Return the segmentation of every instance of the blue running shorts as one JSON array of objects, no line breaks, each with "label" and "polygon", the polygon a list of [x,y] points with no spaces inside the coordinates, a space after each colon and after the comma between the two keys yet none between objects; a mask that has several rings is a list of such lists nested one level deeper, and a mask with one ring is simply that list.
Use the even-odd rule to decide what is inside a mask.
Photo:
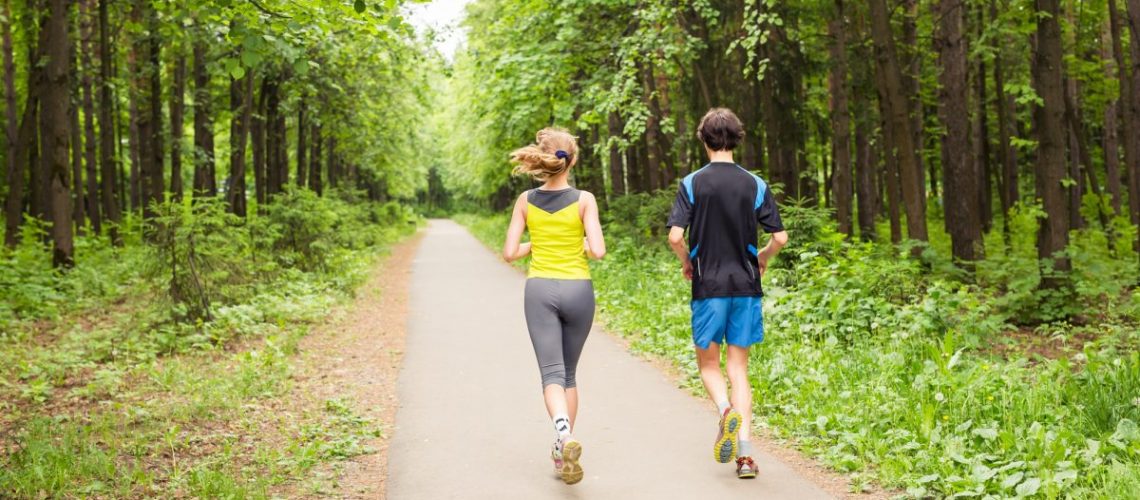
[{"label": "blue running shorts", "polygon": [[763,340],[763,329],[762,296],[740,296],[736,297],[719,297],[691,300],[693,343],[702,349],[707,349],[710,343],[729,344],[746,348]]}]

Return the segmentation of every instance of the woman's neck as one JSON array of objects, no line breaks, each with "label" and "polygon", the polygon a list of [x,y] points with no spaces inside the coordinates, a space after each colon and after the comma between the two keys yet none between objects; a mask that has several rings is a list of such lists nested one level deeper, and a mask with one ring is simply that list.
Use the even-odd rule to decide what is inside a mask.
[{"label": "woman's neck", "polygon": [[568,188],[570,187],[568,180],[568,172],[557,175],[547,180],[541,187],[542,190],[549,191],[553,191]]}]

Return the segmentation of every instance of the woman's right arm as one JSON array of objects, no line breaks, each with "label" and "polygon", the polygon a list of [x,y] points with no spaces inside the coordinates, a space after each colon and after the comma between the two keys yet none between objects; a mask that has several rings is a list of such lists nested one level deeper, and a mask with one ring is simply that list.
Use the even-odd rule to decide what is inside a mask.
[{"label": "woman's right arm", "polygon": [[523,192],[516,201],[513,211],[502,253],[503,258],[508,262],[512,262],[526,256],[530,253],[531,243],[521,243],[521,239],[526,227],[526,192]]},{"label": "woman's right arm", "polygon": [[587,253],[590,258],[601,260],[606,255],[606,246],[599,218],[599,211],[596,199],[592,193],[587,192],[583,192],[582,197],[585,201],[583,218],[584,228],[586,237],[585,244]]}]

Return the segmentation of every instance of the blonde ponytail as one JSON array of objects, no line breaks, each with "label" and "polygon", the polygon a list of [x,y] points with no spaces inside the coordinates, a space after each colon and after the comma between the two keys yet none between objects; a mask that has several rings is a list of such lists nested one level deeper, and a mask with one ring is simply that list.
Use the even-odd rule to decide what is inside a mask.
[{"label": "blonde ponytail", "polygon": [[564,130],[555,128],[545,128],[536,133],[536,143],[519,149],[511,153],[511,162],[515,164],[513,171],[514,175],[528,175],[539,181],[543,181],[566,172],[574,163],[577,157],[578,149],[576,138]]}]

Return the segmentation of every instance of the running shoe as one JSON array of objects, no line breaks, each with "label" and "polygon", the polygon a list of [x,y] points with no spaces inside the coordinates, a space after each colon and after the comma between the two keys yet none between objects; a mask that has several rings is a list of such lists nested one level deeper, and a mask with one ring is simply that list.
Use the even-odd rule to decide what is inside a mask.
[{"label": "running shoe", "polygon": [[757,477],[757,468],[752,458],[745,456],[736,458],[737,470],[737,476],[741,479],[751,479]]},{"label": "running shoe", "polygon": [[560,440],[555,440],[554,444],[552,445],[551,458],[553,462],[555,475],[560,477],[562,472],[563,464],[562,453],[560,445]]},{"label": "running shoe", "polygon": [[731,407],[725,410],[720,420],[717,440],[714,445],[713,454],[715,460],[719,463],[729,463],[736,457],[738,450],[737,434],[742,421],[742,416]]},{"label": "running shoe", "polygon": [[565,484],[572,485],[581,481],[584,475],[583,470],[579,462],[582,452],[582,446],[580,442],[572,438],[568,438],[562,445],[562,462],[561,477]]}]

